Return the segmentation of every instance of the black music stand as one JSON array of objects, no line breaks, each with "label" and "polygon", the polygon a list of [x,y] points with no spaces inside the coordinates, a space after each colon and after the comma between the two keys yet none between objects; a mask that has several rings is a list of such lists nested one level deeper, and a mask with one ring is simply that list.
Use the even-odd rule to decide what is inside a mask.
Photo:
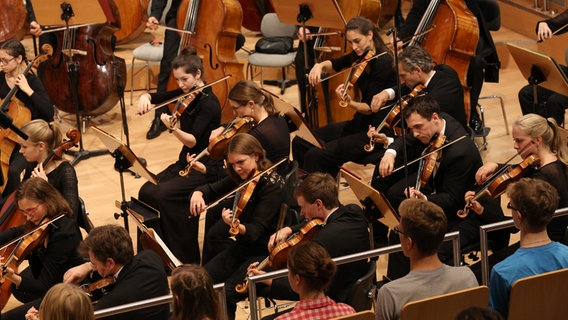
[{"label": "black music stand", "polygon": [[526,78],[533,87],[534,103],[533,107],[535,112],[538,106],[537,89],[537,85],[562,95],[568,96],[568,77],[554,58],[545,54],[524,48],[511,43],[507,43],[507,47],[524,77]]},{"label": "black music stand", "polygon": [[115,169],[119,172],[121,188],[122,200],[121,205],[122,213],[115,215],[116,220],[122,216],[124,220],[124,225],[127,230],[129,229],[128,225],[127,212],[126,210],[128,207],[126,200],[123,173],[129,169],[153,183],[157,185],[158,183],[157,177],[146,168],[144,164],[139,160],[131,149],[113,136],[99,128],[93,125],[91,128],[93,129],[95,133],[107,148],[115,159]]},{"label": "black music stand", "polygon": [[[346,24],[346,21],[336,0],[270,0],[278,17],[281,22],[295,25],[300,24],[305,31],[308,26],[326,27],[343,30]],[[317,97],[313,88],[309,86],[306,94],[307,118],[312,127],[319,127],[318,122],[318,104]],[[309,73],[308,67],[307,44],[306,36],[304,33],[304,68],[306,68],[303,76],[307,77]],[[327,8],[325,9],[313,10],[317,8]]]},{"label": "black music stand", "polygon": [[[63,20],[68,32],[70,24],[93,24],[106,22],[106,17],[98,1],[68,0],[63,2],[58,0],[37,0],[36,6],[39,10],[35,10],[38,22],[42,25],[62,25],[61,20]],[[72,101],[75,108],[76,122],[76,127],[81,129],[81,107],[78,94],[79,64],[73,60],[73,54],[80,54],[70,50],[66,55],[67,72],[69,77],[72,96]],[[70,163],[74,165],[83,159],[108,154],[107,150],[99,150],[91,151],[83,149],[83,140],[81,135],[78,151],[66,151],[66,153],[72,155],[74,158]],[[53,13],[56,6],[60,7],[61,14],[58,21]]]}]

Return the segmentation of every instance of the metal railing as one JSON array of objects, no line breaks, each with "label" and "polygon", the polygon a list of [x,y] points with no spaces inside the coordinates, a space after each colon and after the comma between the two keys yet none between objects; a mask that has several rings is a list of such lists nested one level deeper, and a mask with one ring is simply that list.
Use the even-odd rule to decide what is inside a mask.
[{"label": "metal railing", "polygon": [[[256,283],[265,280],[281,278],[286,276],[288,271],[286,268],[281,270],[275,271],[249,277],[249,294],[250,312],[251,320],[258,320],[258,310],[256,302],[257,298],[256,287]],[[402,251],[400,244],[380,248],[339,257],[333,259],[338,265],[367,259],[377,257],[384,254],[388,254]],[[452,241],[453,247],[454,265],[459,266],[461,262],[459,231],[455,231],[446,234],[444,240],[445,241]]]},{"label": "metal railing", "polygon": [[[488,285],[489,279],[489,273],[488,250],[489,252],[488,243],[488,232],[513,227],[514,223],[512,219],[508,219],[510,220],[506,220],[486,225],[480,226],[480,244],[481,258],[482,280],[482,285]],[[568,208],[563,208],[555,211],[553,218],[564,216],[568,216]]]},{"label": "metal railing", "polygon": [[[149,299],[139,301],[122,305],[99,310],[95,311],[95,319],[103,318],[118,314],[124,313],[145,308],[171,303],[172,301],[172,294],[166,295]],[[219,299],[221,310],[222,320],[226,320],[227,311],[226,298],[224,283],[219,284],[215,284],[214,288],[217,292]]]}]

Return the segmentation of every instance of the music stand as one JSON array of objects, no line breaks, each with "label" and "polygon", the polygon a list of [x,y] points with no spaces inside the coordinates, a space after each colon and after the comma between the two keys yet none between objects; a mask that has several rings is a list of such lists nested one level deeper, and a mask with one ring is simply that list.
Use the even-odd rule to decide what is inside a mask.
[{"label": "music stand", "polygon": [[[128,207],[126,201],[123,172],[129,169],[156,185],[158,184],[157,177],[146,168],[136,156],[132,150],[126,145],[116,138],[98,127],[93,125],[91,128],[107,148],[108,150],[115,159],[115,169],[119,172],[121,188],[122,200],[121,207],[122,211],[121,215],[124,219],[125,229],[129,230],[126,209]],[[117,219],[121,216],[115,216]]]},{"label": "music stand", "polygon": [[323,150],[324,145],[321,141],[313,132],[310,126],[304,118],[298,109],[293,106],[287,102],[281,99],[276,95],[269,91],[264,89],[260,89],[265,93],[270,95],[273,99],[275,108],[280,112],[280,114],[284,115],[294,124],[295,128],[291,128],[290,132],[296,131],[296,135],[307,141],[317,147]]},{"label": "music stand", "polygon": [[[279,19],[283,23],[295,25],[299,24],[303,27],[304,33],[303,37],[304,51],[304,74],[307,83],[308,69],[307,41],[305,31],[307,26],[325,27],[343,30],[347,23],[336,0],[271,0],[272,4]],[[307,102],[305,103],[308,120],[312,126],[319,127],[318,122],[318,105],[317,96],[313,87],[309,86],[306,95]],[[314,16],[312,9],[318,8],[334,8],[326,10],[317,10]]]},{"label": "music stand", "polygon": [[533,85],[534,103],[535,112],[537,105],[537,98],[536,87],[537,85],[562,95],[568,96],[568,78],[560,66],[554,58],[545,54],[524,48],[511,43],[507,43],[507,48],[513,57],[523,76]]}]

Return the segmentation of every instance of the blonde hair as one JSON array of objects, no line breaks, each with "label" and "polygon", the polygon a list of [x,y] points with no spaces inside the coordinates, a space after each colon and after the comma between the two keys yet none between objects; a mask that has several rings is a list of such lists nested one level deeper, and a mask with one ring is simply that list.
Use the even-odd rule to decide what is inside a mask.
[{"label": "blonde hair", "polygon": [[61,142],[63,138],[62,133],[58,125],[54,122],[49,123],[42,119],[37,119],[30,121],[22,126],[21,129],[28,137],[27,141],[31,143],[36,144],[43,141],[46,145],[47,150],[52,150],[56,148]]},{"label": "blonde hair", "polygon": [[86,293],[76,285],[64,283],[59,283],[50,288],[44,297],[39,310],[39,318],[46,320],[54,319],[59,320],[94,320],[94,310],[90,299]]}]

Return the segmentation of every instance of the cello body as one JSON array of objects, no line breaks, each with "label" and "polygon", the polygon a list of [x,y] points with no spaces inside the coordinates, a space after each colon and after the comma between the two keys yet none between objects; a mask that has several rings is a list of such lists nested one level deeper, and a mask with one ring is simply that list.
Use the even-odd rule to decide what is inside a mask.
[{"label": "cello body", "polygon": [[[318,126],[323,126],[338,122],[350,120],[353,116],[354,110],[350,108],[343,108],[339,106],[340,100],[335,93],[335,89],[340,85],[345,83],[349,73],[345,73],[324,81],[317,86],[318,108]],[[364,16],[370,19],[374,23],[378,23],[382,5],[381,0],[360,0],[356,1],[350,0],[339,0],[338,3],[344,16],[347,21],[356,16]],[[338,58],[350,53],[352,50],[347,44],[344,33],[345,30],[337,30],[327,28],[325,32],[338,31],[342,32],[342,36],[327,36],[323,41],[322,46],[331,47],[339,47],[341,50],[329,53],[325,53],[315,59],[318,61],[324,61]],[[351,90],[348,94],[352,97],[356,97]],[[325,99],[327,94],[328,100]],[[325,103],[329,100],[329,104]]]},{"label": "cello body", "polygon": [[[238,0],[183,0],[178,10],[177,20],[179,29],[193,31],[192,35],[182,34],[179,51],[190,45],[196,48],[198,54],[203,60],[204,76],[207,83],[231,74],[233,76],[224,81],[211,87],[217,97],[222,107],[222,122],[228,122],[233,119],[233,112],[228,100],[228,94],[231,88],[238,82],[244,79],[243,64],[238,61],[235,55],[237,37],[240,33],[242,18],[242,10]],[[172,75],[170,75],[167,90],[173,90],[178,88]]]},{"label": "cello body", "polygon": [[[40,64],[38,72],[46,90],[54,103],[60,110],[70,113],[76,113],[76,108],[73,102],[73,86],[77,86],[77,90],[79,101],[79,110],[82,115],[96,116],[105,113],[115,106],[119,99],[118,84],[124,90],[126,79],[126,67],[124,59],[114,56],[112,45],[113,34],[118,28],[119,22],[115,24],[108,23],[92,25],[66,31],[56,32],[57,47],[50,59]],[[108,2],[116,21],[120,21],[118,15],[118,10],[112,1]],[[72,80],[73,77],[77,77],[76,81]]]},{"label": "cello body", "polygon": [[[9,128],[0,128],[0,163],[2,171],[3,184],[0,188],[0,192],[3,192],[8,179],[8,170],[9,170],[11,154],[19,142],[19,136]],[[2,110],[13,119],[13,123],[16,127],[20,127],[31,120],[31,111],[21,103],[18,99],[14,97],[7,107],[7,110]]]},{"label": "cello body", "polygon": [[148,18],[147,12],[149,0],[113,0],[117,6],[120,16],[121,28],[114,33],[118,44],[127,43],[136,38],[145,30],[145,25]]},{"label": "cello body", "polygon": [[25,35],[27,24],[27,11],[25,6],[21,0],[1,0],[0,3],[0,20],[0,42],[13,38],[20,39]]}]

